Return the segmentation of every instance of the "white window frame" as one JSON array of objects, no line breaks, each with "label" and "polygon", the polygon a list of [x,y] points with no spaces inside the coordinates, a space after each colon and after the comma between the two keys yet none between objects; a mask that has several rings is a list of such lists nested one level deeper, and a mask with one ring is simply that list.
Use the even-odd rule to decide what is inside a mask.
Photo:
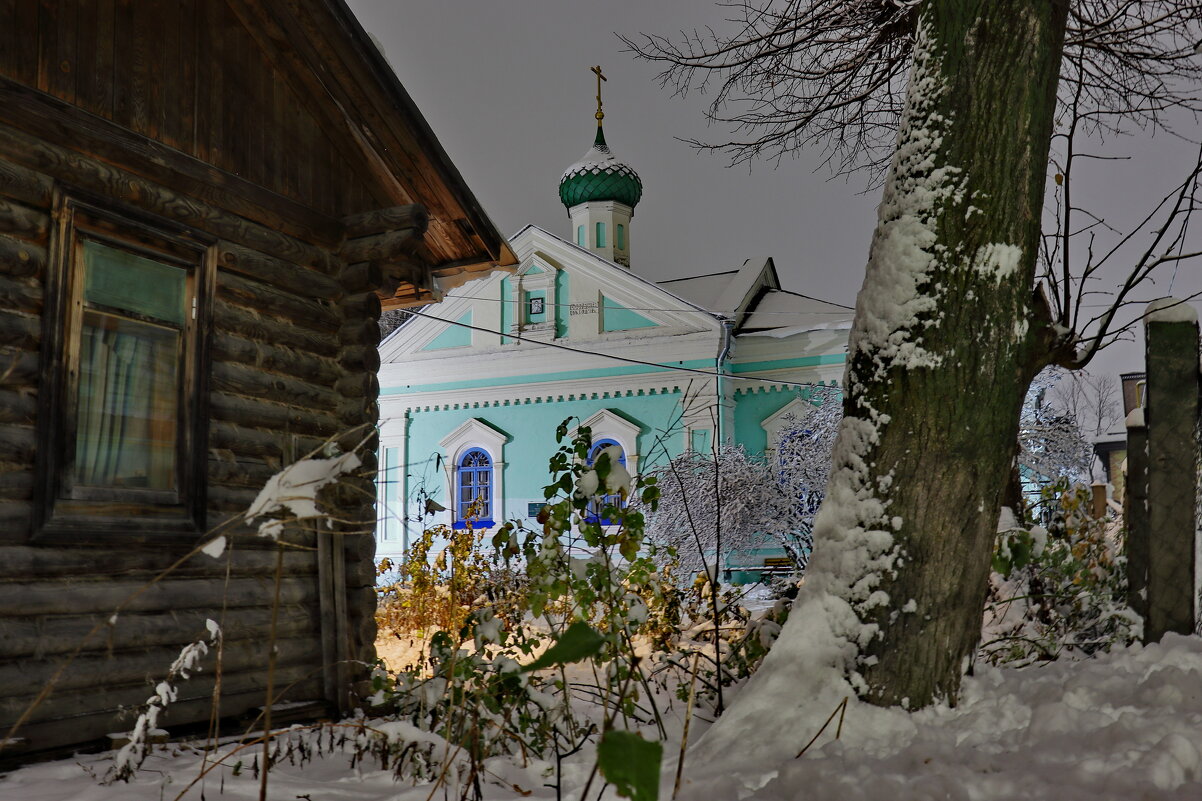
[{"label": "white window frame", "polygon": [[459,463],[466,452],[474,448],[479,448],[487,454],[492,462],[492,519],[498,526],[505,517],[504,471],[504,446],[511,438],[481,418],[471,418],[460,425],[439,442],[447,467],[445,474],[446,506],[450,512],[452,523],[458,522],[457,483]]}]

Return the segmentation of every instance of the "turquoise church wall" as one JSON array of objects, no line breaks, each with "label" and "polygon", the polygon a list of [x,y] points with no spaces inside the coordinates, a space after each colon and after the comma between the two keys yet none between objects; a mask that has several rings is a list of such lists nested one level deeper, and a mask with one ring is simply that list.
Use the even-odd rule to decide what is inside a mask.
[{"label": "turquoise church wall", "polygon": [[[641,427],[636,446],[640,472],[684,451],[684,434],[680,428],[663,433],[679,419],[681,392],[664,394],[516,404],[410,412],[408,450],[407,493],[412,504],[421,488],[433,499],[449,507],[446,490],[448,466],[435,457],[441,450],[440,441],[465,422],[473,418],[482,420],[509,437],[504,452],[505,467],[503,487],[506,518],[527,516],[528,504],[543,501],[543,487],[550,481],[546,463],[557,448],[554,429],[566,418],[573,417],[573,427],[601,410],[610,409]],[[442,454],[449,459],[454,454]]]},{"label": "turquoise church wall", "polygon": [[812,392],[806,387],[796,388],[782,387],[778,389],[772,388],[765,391],[739,392],[736,396],[736,403],[734,413],[735,437],[736,442],[743,445],[747,452],[754,454],[762,454],[771,445],[767,441],[767,436],[762,424],[764,420],[779,411],[796,398],[809,398]]}]

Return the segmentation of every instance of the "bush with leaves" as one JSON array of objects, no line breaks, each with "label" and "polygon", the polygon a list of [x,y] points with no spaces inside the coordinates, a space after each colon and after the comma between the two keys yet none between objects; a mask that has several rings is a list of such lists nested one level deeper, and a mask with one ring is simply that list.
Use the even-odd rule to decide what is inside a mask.
[{"label": "bush with leaves", "polygon": [[[536,529],[514,520],[498,527],[491,541],[499,565],[485,565],[478,534],[432,530],[423,537],[401,571],[410,598],[448,598],[445,615],[414,607],[414,615],[442,625],[431,641],[426,664],[393,675],[377,670],[374,703],[393,712],[391,724],[373,724],[356,747],[414,779],[455,777],[459,786],[478,789],[485,760],[495,756],[520,754],[524,760],[560,760],[597,740],[599,760],[593,771],[619,787],[646,784],[652,751],[657,772],[660,746],[629,730],[651,725],[664,729],[634,643],[639,636],[668,637],[679,603],[674,582],[645,543],[643,508],[654,509],[658,493],[654,477],[642,481],[631,477],[612,452],[604,450],[590,463],[591,431],[583,426],[567,441],[569,420],[556,431],[560,445],[550,461],[551,479]],[[499,569],[525,573],[524,606],[501,614],[494,603],[467,611],[467,601],[485,596],[477,579]],[[590,685],[570,680],[565,664],[587,660],[597,681]],[[427,556],[436,535],[449,540],[444,562]],[[644,769],[627,776],[630,762],[613,754],[643,754]],[[541,619],[545,633],[531,629],[522,614]],[[637,509],[627,502],[634,494],[643,505]]]},{"label": "bush with leaves", "polygon": [[1142,635],[1142,620],[1126,604],[1127,593],[1125,559],[1121,554],[1118,525],[1111,517],[1095,518],[1090,515],[1091,493],[1088,487],[1062,479],[1043,488],[1040,506],[1047,511],[1049,525],[1045,528],[1030,520],[1026,527],[1013,526],[999,534],[979,656],[990,664],[1026,664],[1062,658],[1079,658],[1133,642]]}]

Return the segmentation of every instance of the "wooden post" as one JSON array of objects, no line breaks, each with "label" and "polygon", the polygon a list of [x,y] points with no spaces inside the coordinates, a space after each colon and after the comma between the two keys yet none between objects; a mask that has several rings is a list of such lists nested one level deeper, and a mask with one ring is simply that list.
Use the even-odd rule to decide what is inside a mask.
[{"label": "wooden post", "polygon": [[1100,482],[1096,482],[1091,485],[1091,516],[1095,519],[1100,520],[1106,516],[1108,512],[1106,484]]},{"label": "wooden post", "polygon": [[1151,534],[1149,551],[1145,642],[1158,642],[1166,632],[1189,634],[1195,630],[1197,589],[1195,507],[1197,494],[1199,383],[1199,349],[1197,317],[1190,305],[1171,299],[1150,304],[1146,318],[1147,422],[1148,471],[1147,488],[1148,523]]},{"label": "wooden post", "polygon": [[1125,479],[1124,508],[1129,606],[1147,620],[1147,590],[1150,535],[1148,513],[1147,473],[1148,469],[1148,442],[1143,407],[1133,409],[1126,419],[1127,435],[1127,470]]}]

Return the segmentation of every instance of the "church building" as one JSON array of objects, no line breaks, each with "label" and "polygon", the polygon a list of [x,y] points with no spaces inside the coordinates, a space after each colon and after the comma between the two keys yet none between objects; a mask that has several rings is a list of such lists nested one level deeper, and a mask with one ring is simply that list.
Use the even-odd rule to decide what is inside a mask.
[{"label": "church building", "polygon": [[[641,274],[634,252],[633,218],[644,188],[637,172],[613,154],[605,140],[599,99],[594,145],[563,173],[558,190],[569,220],[566,238],[529,224],[509,240],[519,264],[511,274],[495,272],[448,292],[440,303],[416,312],[381,344],[378,557],[403,555],[411,539],[432,523],[489,528],[507,519],[534,517],[541,506],[558,424],[589,425],[595,446],[616,445],[632,475],[691,449],[709,452],[715,443],[733,440],[754,454],[766,454],[790,414],[808,411],[811,384],[835,385],[842,377],[852,310],[782,289],[773,259],[758,256],[705,275],[655,282]],[[446,508],[423,519],[423,510]]]}]

